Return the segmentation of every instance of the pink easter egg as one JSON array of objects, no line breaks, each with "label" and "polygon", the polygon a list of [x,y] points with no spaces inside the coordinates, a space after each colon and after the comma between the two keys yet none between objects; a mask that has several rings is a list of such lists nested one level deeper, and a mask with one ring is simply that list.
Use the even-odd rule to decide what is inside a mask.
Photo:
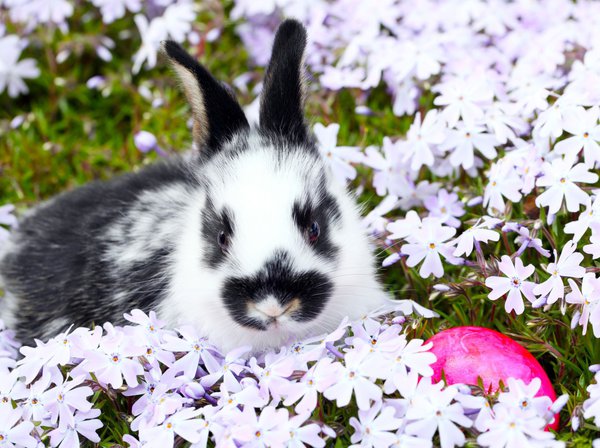
[{"label": "pink easter egg", "polygon": [[[507,378],[511,377],[523,380],[527,385],[534,377],[539,377],[541,381],[541,387],[536,396],[546,395],[555,401],[556,395],[552,385],[546,373],[542,367],[529,351],[512,339],[496,331],[487,328],[466,326],[457,327],[442,331],[428,340],[434,344],[430,351],[436,355],[437,360],[432,366],[434,371],[433,380],[438,381],[442,379],[442,370],[448,384],[462,383],[472,385],[477,385],[478,377],[481,377],[487,391],[491,387],[494,392],[498,389],[500,379],[505,385]],[[559,423],[559,417],[557,413],[554,422],[548,427],[557,430]]]}]

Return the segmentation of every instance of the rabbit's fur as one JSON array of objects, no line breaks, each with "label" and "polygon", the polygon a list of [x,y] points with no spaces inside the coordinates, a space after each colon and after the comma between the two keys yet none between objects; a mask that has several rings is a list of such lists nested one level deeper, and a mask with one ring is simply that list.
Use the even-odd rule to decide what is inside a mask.
[{"label": "rabbit's fur", "polygon": [[59,196],[39,206],[22,221],[0,262],[0,270],[7,292],[2,317],[25,344],[36,338],[48,338],[71,326],[123,322],[123,314],[133,309],[153,310],[173,327],[189,323],[211,342],[224,349],[251,343],[256,349],[277,346],[308,334],[318,334],[334,329],[343,316],[359,317],[381,304],[386,296],[377,280],[373,251],[352,196],[334,179],[326,161],[320,155],[303,117],[303,56],[307,33],[299,23],[288,19],[278,29],[261,97],[260,127],[251,128],[235,98],[175,42],[166,42],[162,48],[181,80],[194,117],[194,151],[105,182],[94,182]]}]

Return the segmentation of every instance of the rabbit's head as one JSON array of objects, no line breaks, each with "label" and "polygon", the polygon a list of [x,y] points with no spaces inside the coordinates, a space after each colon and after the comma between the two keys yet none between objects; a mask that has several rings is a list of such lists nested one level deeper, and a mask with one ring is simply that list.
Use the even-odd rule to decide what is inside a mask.
[{"label": "rabbit's head", "polygon": [[277,32],[261,96],[259,126],[251,129],[242,110],[232,94],[177,44],[167,41],[163,48],[182,83],[193,113],[194,123],[193,136],[199,159],[197,174],[203,193],[190,212],[177,250],[173,282],[161,313],[175,324],[191,323],[212,342],[225,349],[251,343],[255,348],[272,347],[309,334],[319,334],[335,329],[343,316],[358,317],[381,304],[386,296],[376,278],[375,260],[354,199],[334,178],[327,161],[320,154],[304,119],[303,57],[306,44],[306,31],[297,21],[286,20]]}]

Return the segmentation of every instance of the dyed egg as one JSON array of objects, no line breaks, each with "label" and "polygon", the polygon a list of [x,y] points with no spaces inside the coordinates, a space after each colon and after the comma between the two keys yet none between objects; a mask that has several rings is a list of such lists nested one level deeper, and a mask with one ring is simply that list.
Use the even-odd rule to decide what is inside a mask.
[{"label": "dyed egg", "polygon": [[[465,327],[453,328],[440,332],[428,340],[434,344],[431,350],[437,357],[437,361],[432,366],[434,371],[433,380],[438,381],[442,379],[442,370],[448,384],[462,383],[472,385],[477,385],[478,377],[482,378],[486,391],[491,387],[494,392],[498,389],[500,380],[505,384],[507,378],[511,377],[522,380],[528,385],[534,377],[539,377],[541,381],[541,386],[536,396],[541,396],[545,395],[555,401],[556,397],[553,387],[546,373],[542,367],[529,351],[512,339],[496,331],[480,327]],[[558,429],[558,413],[549,428]]]}]

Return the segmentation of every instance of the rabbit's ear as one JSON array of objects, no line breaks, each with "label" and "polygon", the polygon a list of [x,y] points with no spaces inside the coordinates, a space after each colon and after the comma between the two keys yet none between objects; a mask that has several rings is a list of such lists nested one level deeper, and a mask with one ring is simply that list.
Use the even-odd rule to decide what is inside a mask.
[{"label": "rabbit's ear", "polygon": [[224,142],[228,140],[237,132],[250,127],[241,107],[230,91],[210,74],[207,69],[200,64],[179,45],[173,41],[163,41],[162,50],[167,57],[182,83],[184,92],[191,107],[194,121],[193,132],[194,141],[198,150],[211,152],[218,150]]},{"label": "rabbit's ear", "polygon": [[304,54],[307,38],[306,31],[302,24],[295,20],[287,19],[278,28],[273,45],[272,56],[267,69],[260,104],[260,128],[281,135],[295,142],[304,142],[307,137],[307,129],[304,119]]}]

